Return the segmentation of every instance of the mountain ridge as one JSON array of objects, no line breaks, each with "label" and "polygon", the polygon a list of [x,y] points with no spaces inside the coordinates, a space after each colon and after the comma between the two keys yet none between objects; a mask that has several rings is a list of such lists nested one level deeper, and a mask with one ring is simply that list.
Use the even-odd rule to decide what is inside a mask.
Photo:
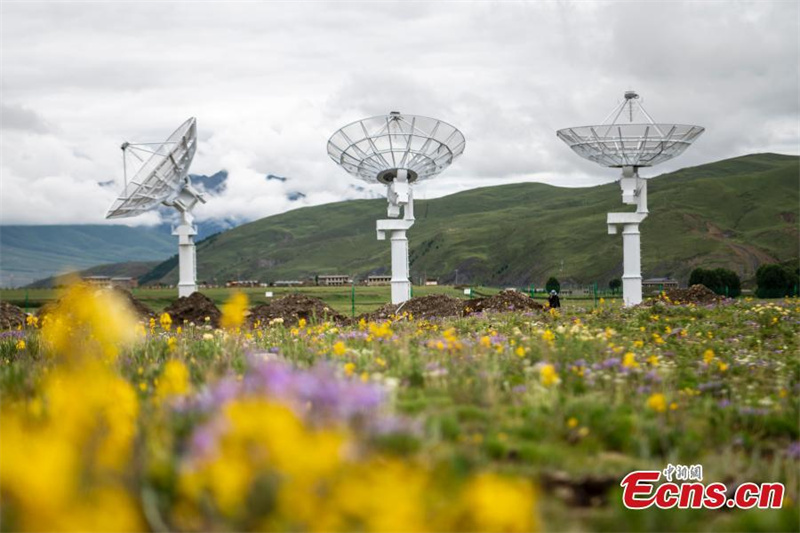
[{"label": "mountain ridge", "polygon": [[[616,182],[577,190],[536,183],[522,183],[478,188],[435,199],[416,201],[417,224],[409,231],[412,280],[433,276],[443,282],[458,281],[488,285],[519,285],[543,282],[550,274],[574,283],[605,282],[622,273],[622,248],[620,235],[607,235],[605,213],[633,210],[622,203]],[[797,156],[767,153],[747,155],[683,169],[649,179],[650,216],[642,225],[643,276],[671,276],[685,281],[694,266],[726,266],[749,278],[760,263],[785,261],[798,256],[797,206],[800,200],[797,179],[800,170]],[[389,244],[375,240],[375,219],[385,218],[385,200],[366,199],[305,207],[244,224],[198,243],[198,278],[219,283],[229,279],[259,279],[263,281],[337,273],[362,276],[389,271]],[[177,261],[173,256],[141,280],[175,283]]]}]

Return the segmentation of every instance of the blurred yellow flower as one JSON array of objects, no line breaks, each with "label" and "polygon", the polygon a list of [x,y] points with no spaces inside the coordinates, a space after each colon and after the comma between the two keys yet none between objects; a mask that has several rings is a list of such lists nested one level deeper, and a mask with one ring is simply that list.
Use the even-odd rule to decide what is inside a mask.
[{"label": "blurred yellow flower", "polygon": [[540,381],[544,386],[548,387],[560,383],[560,379],[554,365],[550,364],[544,364],[540,369]]},{"label": "blurred yellow flower", "polygon": [[159,320],[161,327],[165,330],[170,330],[172,322],[172,320],[169,314],[165,312],[161,314]]},{"label": "blurred yellow flower", "polygon": [[248,306],[248,300],[247,295],[241,292],[237,292],[232,295],[222,307],[222,316],[220,320],[220,326],[224,329],[232,330],[241,327],[244,322]]},{"label": "blurred yellow flower", "polygon": [[345,344],[341,341],[337,341],[333,346],[333,353],[337,356],[341,356],[345,354],[347,350]]},{"label": "blurred yellow flower", "polygon": [[666,398],[663,394],[659,393],[655,393],[650,396],[647,400],[646,404],[648,408],[654,411],[659,412],[665,412],[667,409],[667,403]]}]

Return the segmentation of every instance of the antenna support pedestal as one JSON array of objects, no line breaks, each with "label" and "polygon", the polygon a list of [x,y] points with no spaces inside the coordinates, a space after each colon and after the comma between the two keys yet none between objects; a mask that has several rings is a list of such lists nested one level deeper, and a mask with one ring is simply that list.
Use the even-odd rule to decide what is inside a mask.
[{"label": "antenna support pedestal", "polygon": [[179,297],[187,297],[197,291],[196,276],[196,249],[194,241],[194,237],[197,233],[197,228],[193,224],[183,221],[181,224],[173,228],[172,235],[178,236],[179,242],[179,280],[178,287]]},{"label": "antenna support pedestal", "polygon": [[626,307],[640,304],[642,300],[641,247],[639,225],[648,216],[647,203],[647,182],[640,178],[635,167],[624,167],[620,185],[622,192],[623,203],[637,206],[637,212],[607,213],[608,234],[616,234],[621,229],[623,240],[623,300]]},{"label": "antenna support pedestal", "polygon": [[404,302],[411,298],[411,283],[409,279],[409,254],[407,230],[411,228],[415,222],[413,214],[413,196],[411,187],[407,179],[407,171],[398,168],[396,178],[387,185],[388,217],[400,217],[402,207],[403,218],[378,219],[376,227],[378,240],[385,240],[388,233],[391,243],[391,262],[392,266],[391,291],[391,302],[396,305]]}]

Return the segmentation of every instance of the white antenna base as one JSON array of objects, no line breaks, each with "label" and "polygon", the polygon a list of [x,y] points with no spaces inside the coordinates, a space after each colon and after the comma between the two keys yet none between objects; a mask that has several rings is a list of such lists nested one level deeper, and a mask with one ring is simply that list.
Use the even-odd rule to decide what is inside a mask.
[{"label": "white antenna base", "polygon": [[178,289],[179,297],[187,297],[197,291],[196,274],[196,249],[194,241],[194,237],[197,233],[196,227],[188,223],[184,222],[173,229],[172,234],[178,236],[179,240],[179,278]]},{"label": "white antenna base", "polygon": [[396,219],[377,220],[377,240],[385,240],[388,233],[391,243],[391,252],[392,274],[391,282],[392,304],[399,304],[411,298],[411,284],[409,280],[409,252],[407,234],[407,230],[414,224],[414,220]]}]

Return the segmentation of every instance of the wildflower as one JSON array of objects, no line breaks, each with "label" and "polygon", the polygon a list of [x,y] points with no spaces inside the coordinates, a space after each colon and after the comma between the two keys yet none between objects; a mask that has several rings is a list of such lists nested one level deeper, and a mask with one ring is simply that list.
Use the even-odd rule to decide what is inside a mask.
[{"label": "wildflower", "polygon": [[165,312],[160,315],[159,321],[161,326],[164,330],[169,331],[171,327],[172,323],[172,321],[171,316],[167,313]]},{"label": "wildflower", "polygon": [[549,343],[551,343],[554,341],[555,337],[554,333],[549,329],[546,329],[542,334],[542,339]]},{"label": "wildflower", "polygon": [[677,410],[679,406],[678,405],[676,402],[671,402],[669,408],[674,411],[675,410]]},{"label": "wildflower", "polygon": [[223,329],[232,330],[241,327],[244,322],[247,311],[248,301],[246,294],[239,292],[235,292],[222,307],[222,316],[220,320],[220,324]]},{"label": "wildflower", "polygon": [[646,404],[648,408],[659,413],[667,411],[667,402],[664,394],[659,393],[655,393],[650,396],[647,400]]},{"label": "wildflower", "polygon": [[577,418],[573,417],[572,417],[568,419],[567,424],[569,428],[574,428],[578,426],[579,422]]},{"label": "wildflower", "polygon": [[658,356],[655,355],[651,355],[647,360],[650,365],[655,367],[659,365],[659,360]]},{"label": "wildflower", "polygon": [[540,369],[540,381],[544,386],[549,387],[553,385],[560,383],[560,379],[554,365],[550,364],[544,364]]},{"label": "wildflower", "polygon": [[348,377],[353,375],[354,372],[356,367],[354,363],[350,362],[349,362],[344,365],[344,369],[345,373]]},{"label": "wildflower", "polygon": [[505,531],[510,532],[537,531],[539,527],[535,516],[531,510],[534,504],[535,497],[533,489],[530,484],[520,480],[507,480],[495,474],[487,473],[478,475],[471,483],[464,493],[465,507],[470,515],[477,531]]},{"label": "wildflower", "polygon": [[52,313],[52,317],[42,327],[42,338],[53,354],[74,359],[78,357],[94,357],[109,360],[115,359],[119,352],[120,347],[133,341],[136,335],[134,327],[136,319],[125,301],[112,291],[99,291],[82,283],[69,288],[63,296]]},{"label": "wildflower", "polygon": [[168,351],[173,352],[176,348],[177,340],[175,337],[172,337],[168,338],[167,343]]},{"label": "wildflower", "polygon": [[21,339],[16,343],[16,345],[15,346],[17,350],[21,350],[25,349],[26,345],[25,340]]},{"label": "wildflower", "polygon": [[491,340],[489,336],[482,336],[479,342],[480,346],[485,347],[487,348],[491,346]]},{"label": "wildflower", "polygon": [[345,344],[341,341],[337,341],[333,346],[333,353],[337,356],[341,356],[345,354],[346,352],[346,348]]},{"label": "wildflower", "polygon": [[34,315],[27,315],[26,320],[26,324],[29,326],[36,328],[38,325],[38,319],[39,318]]},{"label": "wildflower", "polygon": [[189,371],[181,361],[173,359],[167,362],[158,384],[156,392],[156,397],[158,401],[162,401],[168,398],[187,394],[190,390]]},{"label": "wildflower", "polygon": [[729,367],[729,365],[728,364],[721,361],[718,361],[718,368],[721,372],[725,372]]},{"label": "wildflower", "polygon": [[307,322],[305,318],[300,318],[300,320],[298,322],[298,327],[300,328],[304,328],[307,324]]},{"label": "wildflower", "polygon": [[525,357],[525,352],[526,354],[525,348],[522,346],[518,346],[515,351],[515,353],[519,358]]},{"label": "wildflower", "polygon": [[715,355],[714,351],[711,349],[706,349],[703,354],[703,358],[704,362],[706,365],[710,364],[713,359],[714,359]]},{"label": "wildflower", "polygon": [[634,352],[627,352],[624,356],[622,366],[626,368],[638,368],[640,365],[636,360]]}]

